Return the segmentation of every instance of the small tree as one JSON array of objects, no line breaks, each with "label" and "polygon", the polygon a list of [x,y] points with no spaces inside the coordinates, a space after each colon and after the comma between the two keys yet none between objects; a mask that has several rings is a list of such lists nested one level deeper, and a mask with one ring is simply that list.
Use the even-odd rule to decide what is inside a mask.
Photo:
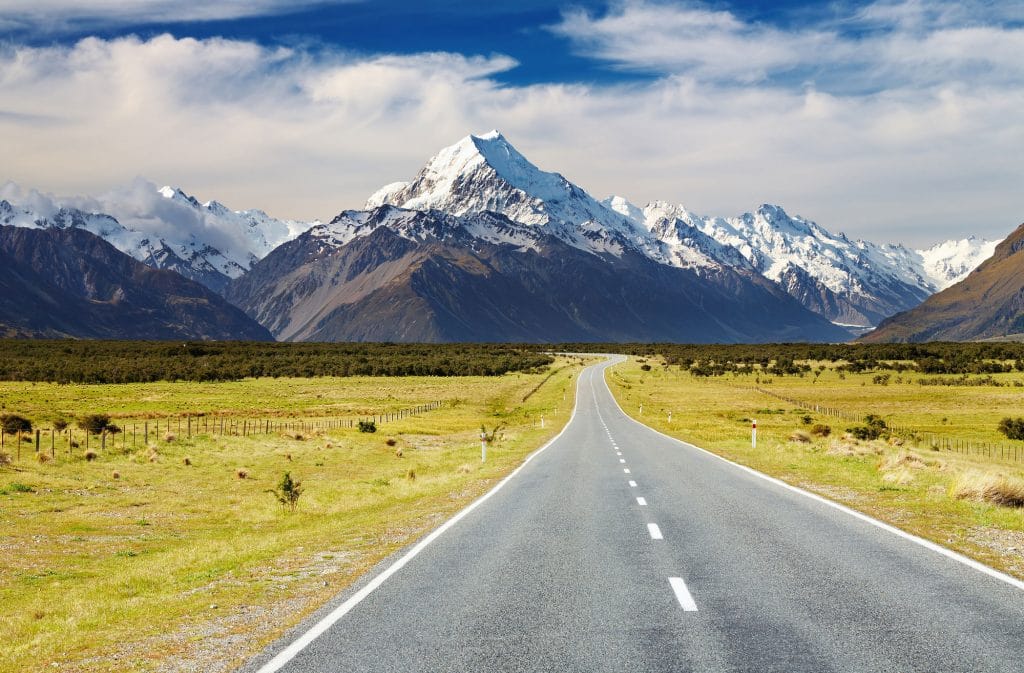
[{"label": "small tree", "polygon": [[77,423],[78,427],[85,431],[95,435],[100,434],[110,426],[110,419],[109,415],[103,414],[90,414],[80,418]]},{"label": "small tree", "polygon": [[32,423],[25,417],[15,414],[4,414],[0,416],[0,425],[6,434],[15,434],[19,432],[30,432],[32,429]]},{"label": "small tree", "polygon": [[857,426],[847,429],[856,438],[862,440],[872,440],[877,439],[887,433],[888,428],[886,422],[880,417],[874,414],[870,414],[865,417],[865,425]]},{"label": "small tree", "polygon": [[997,427],[998,431],[1004,435],[1009,439],[1014,440],[1024,440],[1024,418],[1015,418],[1006,417],[1001,420]]},{"label": "small tree", "polygon": [[279,503],[293,511],[296,509],[297,503],[303,491],[300,481],[294,480],[287,471],[278,485],[278,489],[266,491],[276,496],[275,497]]}]

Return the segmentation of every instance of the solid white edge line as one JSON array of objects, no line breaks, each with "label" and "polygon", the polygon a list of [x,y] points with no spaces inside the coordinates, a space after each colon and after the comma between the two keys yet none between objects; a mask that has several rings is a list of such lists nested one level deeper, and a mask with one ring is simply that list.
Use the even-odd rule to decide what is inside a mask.
[{"label": "solid white edge line", "polygon": [[[990,567],[980,562],[928,540],[907,532],[846,506],[733,461],[700,447],[670,436],[646,425],[627,414],[611,392],[603,375],[602,380],[609,395],[619,410],[628,420],[676,443],[699,451],[759,478],[795,493],[800,494],[909,541],[1010,585],[1024,592],[1024,581],[1018,579]],[[605,371],[611,367],[624,361],[620,361],[606,367]]]},{"label": "solid white edge line", "polygon": [[648,529],[651,539],[656,540],[662,540],[663,536],[661,531],[658,525],[654,523],[648,523],[647,525]]},{"label": "solid white edge line", "polygon": [[646,498],[642,497],[637,497],[636,500],[638,505],[641,506],[647,506]]},{"label": "solid white edge line", "polygon": [[[279,670],[316,639],[330,628],[422,551],[428,545],[495,494],[512,479],[533,459],[556,442],[572,424],[579,406],[579,389],[583,374],[588,368],[576,376],[576,400],[570,418],[560,432],[547,443],[527,456],[519,466],[486,493],[449,519],[419,542],[401,557],[375,577],[371,581],[314,625],[269,661],[258,669],[256,673],[274,673]],[[591,384],[593,384],[593,372],[591,372]],[[600,367],[600,363],[590,367]]]},{"label": "solid white edge line", "polygon": [[696,612],[698,608],[683,579],[678,577],[670,577],[669,580],[670,585],[673,590],[680,605],[684,611],[691,612]]}]

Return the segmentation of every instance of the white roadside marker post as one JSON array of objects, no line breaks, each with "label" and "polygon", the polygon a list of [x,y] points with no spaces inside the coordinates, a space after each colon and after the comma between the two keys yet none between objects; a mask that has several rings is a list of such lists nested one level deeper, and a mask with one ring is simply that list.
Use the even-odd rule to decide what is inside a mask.
[{"label": "white roadside marker post", "polygon": [[672,420],[672,413],[670,410],[668,413],[668,423],[671,424]]},{"label": "white roadside marker post", "polygon": [[541,415],[541,424],[540,422],[541,429],[544,429],[545,427],[545,420],[543,415]]},{"label": "white roadside marker post", "polygon": [[487,439],[486,431],[482,431],[480,436],[481,440],[481,461],[482,463],[486,461]]},{"label": "white roadside marker post", "polygon": [[757,424],[756,419],[752,419],[752,448],[756,450],[757,442]]},{"label": "white roadside marker post", "polygon": [[643,410],[643,406],[642,402],[639,406],[639,416],[642,416]]}]

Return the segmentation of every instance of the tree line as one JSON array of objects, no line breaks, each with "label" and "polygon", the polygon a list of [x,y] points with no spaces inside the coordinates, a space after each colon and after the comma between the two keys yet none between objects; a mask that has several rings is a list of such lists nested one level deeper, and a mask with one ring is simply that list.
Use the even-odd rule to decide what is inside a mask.
[{"label": "tree line", "polygon": [[553,362],[553,358],[539,349],[507,344],[272,343],[250,342],[162,342],[51,340],[0,340],[0,380],[66,383],[133,383],[163,381],[224,381],[255,377],[387,376],[496,376],[511,372],[537,372]]}]

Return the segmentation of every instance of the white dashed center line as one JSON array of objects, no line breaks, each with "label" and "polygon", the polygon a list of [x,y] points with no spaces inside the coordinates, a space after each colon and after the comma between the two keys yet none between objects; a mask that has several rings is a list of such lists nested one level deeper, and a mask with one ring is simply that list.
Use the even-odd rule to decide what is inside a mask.
[{"label": "white dashed center line", "polygon": [[626,474],[630,474],[630,469],[626,468],[624,468],[623,471]]},{"label": "white dashed center line", "polygon": [[637,482],[632,480],[631,479],[628,483],[631,488],[635,488],[637,486]]},{"label": "white dashed center line", "polygon": [[647,524],[650,536],[654,540],[662,540],[663,536],[661,531],[658,525],[654,523]]},{"label": "white dashed center line", "polygon": [[636,498],[638,506],[647,506],[646,498],[642,497],[638,497]]},{"label": "white dashed center line", "polygon": [[691,612],[696,612],[697,608],[696,604],[691,595],[683,579],[678,577],[669,577],[669,583],[673,590],[680,605],[684,611]]},{"label": "white dashed center line", "polygon": [[619,462],[624,464],[626,461],[625,459],[621,458],[620,457]]}]

